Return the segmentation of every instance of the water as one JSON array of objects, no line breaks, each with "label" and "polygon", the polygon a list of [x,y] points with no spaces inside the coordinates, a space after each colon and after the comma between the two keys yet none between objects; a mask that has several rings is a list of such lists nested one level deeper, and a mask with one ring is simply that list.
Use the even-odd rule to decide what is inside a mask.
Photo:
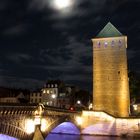
[{"label": "water", "polygon": [[[72,135],[58,134],[54,134],[50,133],[46,138],[45,140],[140,140],[140,138],[133,138],[135,139],[131,138],[126,138],[114,137],[100,136],[86,136]],[[19,140],[17,139],[6,135],[0,134],[0,140]]]},{"label": "water", "polygon": [[0,140],[18,140],[18,139],[8,136],[9,135],[0,134]]},{"label": "water", "polygon": [[100,136],[86,136],[72,135],[58,134],[52,134],[52,133],[48,135],[45,140],[140,140],[140,138],[126,138],[114,137]]}]

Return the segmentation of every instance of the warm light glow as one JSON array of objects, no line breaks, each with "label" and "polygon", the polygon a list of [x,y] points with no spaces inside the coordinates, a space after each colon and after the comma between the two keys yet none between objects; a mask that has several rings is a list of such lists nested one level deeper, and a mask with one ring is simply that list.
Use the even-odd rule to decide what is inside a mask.
[{"label": "warm light glow", "polygon": [[77,104],[79,104],[80,106],[81,102],[80,99],[79,101],[78,99]]},{"label": "warm light glow", "polygon": [[91,110],[93,108],[93,104],[91,102],[89,105],[89,110]]},{"label": "warm light glow", "polygon": [[134,110],[136,111],[137,109],[137,105],[133,105]]},{"label": "warm light glow", "polygon": [[46,93],[45,89],[44,91],[43,89],[43,93]]},{"label": "warm light glow", "polygon": [[40,125],[41,121],[40,116],[35,116],[34,123],[36,125]]},{"label": "warm light glow", "polygon": [[27,121],[26,119],[25,130],[28,134],[34,133],[33,132],[35,131],[35,127],[34,122],[32,119],[28,119]]},{"label": "warm light glow", "polygon": [[41,131],[44,132],[47,130],[47,121],[44,119],[42,119],[41,122]]},{"label": "warm light glow", "polygon": [[53,93],[51,97],[54,99],[56,98],[56,95],[54,94]]},{"label": "warm light glow", "polygon": [[76,116],[76,121],[78,125],[81,125],[83,121],[82,122],[82,118],[78,116],[77,118]]},{"label": "warm light glow", "polygon": [[54,0],[54,6],[59,9],[63,9],[71,6],[72,4],[72,0]]}]

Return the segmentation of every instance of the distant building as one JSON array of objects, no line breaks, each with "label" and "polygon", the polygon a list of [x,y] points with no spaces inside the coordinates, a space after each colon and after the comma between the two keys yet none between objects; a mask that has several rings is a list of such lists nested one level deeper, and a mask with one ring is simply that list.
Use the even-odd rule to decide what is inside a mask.
[{"label": "distant building", "polygon": [[66,85],[65,83],[59,80],[50,80],[52,81],[48,81],[45,85],[43,89],[42,87],[42,103],[45,105],[61,108],[64,108],[69,109],[71,105],[72,107],[74,103],[74,97],[75,89],[77,89],[73,86]]},{"label": "distant building", "polygon": [[33,104],[31,103],[39,104],[37,103],[42,103],[42,94],[41,90],[36,90],[38,91],[34,91],[30,93],[30,103]]},{"label": "distant building", "polygon": [[60,92],[62,93],[64,87],[64,83],[58,80],[52,80],[48,81],[45,85],[43,89],[42,87],[42,103],[45,105],[56,107],[58,107],[58,102],[57,104],[58,100],[58,97]]},{"label": "distant building", "polygon": [[29,93],[31,93],[27,90],[18,89],[8,88],[0,87],[0,103],[25,103],[29,102]]},{"label": "distant building", "polygon": [[75,92],[74,91],[75,87],[73,86],[66,85],[63,90],[63,93],[62,91],[60,92],[59,92],[58,97],[57,101],[58,99],[57,103],[60,108],[64,108],[69,109],[72,105],[73,107],[74,101],[74,94]]}]

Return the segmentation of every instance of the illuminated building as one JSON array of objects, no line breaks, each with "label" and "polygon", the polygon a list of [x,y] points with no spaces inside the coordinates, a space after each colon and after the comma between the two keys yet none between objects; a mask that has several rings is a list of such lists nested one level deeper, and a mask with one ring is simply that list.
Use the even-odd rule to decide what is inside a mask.
[{"label": "illuminated building", "polygon": [[57,80],[51,80],[47,82],[45,86],[42,90],[42,103],[45,105],[56,107],[63,108],[69,108],[70,106],[70,101],[71,87],[65,85],[64,82]]},{"label": "illuminated building", "polygon": [[128,79],[127,68],[127,58],[126,54],[127,42],[127,36],[122,35],[113,25],[109,22],[100,32],[96,37],[96,38],[92,39],[93,43],[93,109],[99,111],[104,111],[108,113],[117,117],[128,117],[129,115],[129,104],[130,104]]}]

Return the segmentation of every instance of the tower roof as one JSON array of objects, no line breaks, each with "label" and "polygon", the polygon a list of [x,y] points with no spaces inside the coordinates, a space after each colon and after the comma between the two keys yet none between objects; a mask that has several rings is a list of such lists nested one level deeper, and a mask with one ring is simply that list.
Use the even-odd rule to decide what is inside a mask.
[{"label": "tower roof", "polygon": [[114,26],[115,25],[112,25],[109,21],[106,26],[102,29],[96,37],[102,38],[111,37],[117,37],[122,36],[122,33],[119,32]]}]

